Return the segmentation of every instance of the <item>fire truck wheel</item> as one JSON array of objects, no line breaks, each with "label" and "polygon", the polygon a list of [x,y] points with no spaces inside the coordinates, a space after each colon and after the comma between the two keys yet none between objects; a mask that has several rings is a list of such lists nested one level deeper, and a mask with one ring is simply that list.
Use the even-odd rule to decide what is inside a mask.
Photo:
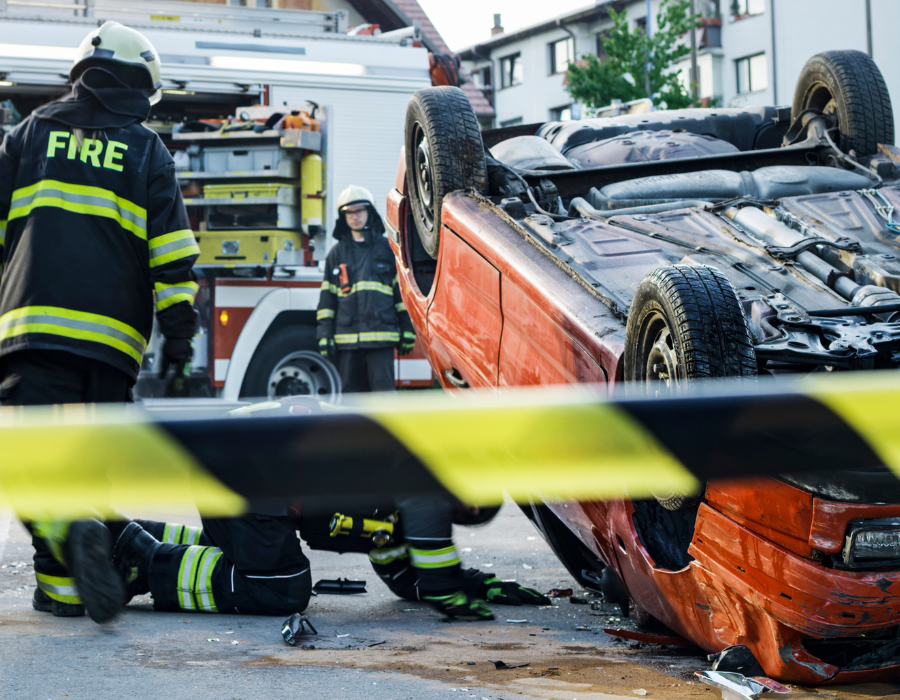
[{"label": "fire truck wheel", "polygon": [[442,201],[448,193],[459,190],[473,190],[483,192],[487,189],[487,174],[483,143],[477,119],[465,93],[457,87],[441,86],[422,89],[413,94],[407,109],[405,129],[405,151],[407,180],[412,218],[424,249],[434,259],[438,257]]},{"label": "fire truck wheel", "polygon": [[276,399],[281,397],[309,395],[328,402],[337,402],[341,392],[341,382],[336,368],[315,350],[315,329],[304,327],[287,327],[272,337],[265,340],[253,357],[244,380],[241,393],[241,398],[253,398]]}]

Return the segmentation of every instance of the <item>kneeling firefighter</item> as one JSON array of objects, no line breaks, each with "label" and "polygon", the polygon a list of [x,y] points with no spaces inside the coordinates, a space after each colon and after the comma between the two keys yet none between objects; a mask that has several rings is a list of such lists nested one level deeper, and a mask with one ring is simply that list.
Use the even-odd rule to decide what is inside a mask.
[{"label": "kneeling firefighter", "polygon": [[[476,525],[490,518],[496,509],[474,509],[461,506],[443,497],[418,497],[400,500],[396,507],[377,509],[365,516],[304,516],[294,511],[289,518],[250,516],[218,520],[204,518],[202,529],[171,523],[138,520],[127,527],[116,550],[115,562],[129,582],[129,595],[152,593],[156,610],[185,610],[276,615],[287,615],[305,610],[309,601],[311,577],[308,560],[301,552],[296,530],[311,548],[341,553],[367,553],[375,571],[393,593],[407,600],[427,602],[450,618],[489,620],[495,618],[486,602],[511,605],[550,605],[549,599],[534,590],[475,569],[464,569],[451,532],[453,524]],[[391,529],[388,536],[374,537],[361,529],[373,524]],[[348,523],[348,532],[339,532],[342,523]]]},{"label": "kneeling firefighter", "polygon": [[395,391],[394,348],[402,355],[409,354],[415,345],[415,336],[409,316],[400,294],[393,254],[384,233],[384,225],[374,206],[374,200],[370,192],[362,187],[351,185],[340,194],[338,200],[338,220],[333,235],[338,242],[328,253],[325,264],[325,274],[317,312],[317,338],[321,354],[336,364],[340,374],[344,392]]},{"label": "kneeling firefighter", "polygon": [[[169,152],[157,135],[142,125],[160,96],[160,62],[156,50],[143,35],[116,22],[107,22],[84,37],[70,72],[71,94],[39,108],[6,136],[0,152],[0,404],[17,406],[72,403],[128,402],[154,320],[154,299],[159,327],[166,338],[163,356],[178,363],[190,361],[197,318],[193,306],[198,287],[191,270],[199,252],[189,224]],[[112,542],[124,523],[105,525],[95,518],[73,522],[42,520],[35,514],[34,522],[26,523],[33,535],[36,588],[33,606],[61,617],[88,614],[98,623],[111,618],[124,603],[125,589],[110,560]]]},{"label": "kneeling firefighter", "polygon": [[[548,605],[550,600],[535,591],[473,569],[463,570],[460,557],[452,538],[452,524],[476,525],[488,520],[497,510],[465,508],[446,496],[419,496],[400,499],[363,517],[306,515],[286,506],[269,515],[251,514],[239,518],[217,519],[202,518],[203,530],[170,523],[139,521],[129,524],[116,546],[113,562],[126,579],[131,596],[151,592],[155,609],[288,615],[305,610],[309,600],[311,575],[307,558],[302,554],[296,531],[314,549],[368,554],[374,568],[393,592],[406,599],[427,601],[448,617],[493,620],[493,616],[485,600],[502,604]],[[257,417],[302,414],[322,411],[322,404],[305,396],[236,409],[232,415]],[[365,532],[370,516],[388,535]]]}]

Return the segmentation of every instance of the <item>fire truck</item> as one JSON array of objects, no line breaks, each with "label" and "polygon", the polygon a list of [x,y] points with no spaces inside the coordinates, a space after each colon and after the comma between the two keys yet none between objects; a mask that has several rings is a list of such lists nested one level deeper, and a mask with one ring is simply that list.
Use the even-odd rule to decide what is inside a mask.
[{"label": "fire truck", "polygon": [[[194,360],[180,383],[183,395],[231,399],[311,394],[334,401],[341,387],[335,368],[315,351],[315,313],[336,211],[328,204],[351,182],[373,191],[380,210],[393,182],[406,105],[414,90],[430,85],[428,56],[416,26],[383,34],[371,25],[349,29],[347,11],[307,11],[216,5],[175,1],[146,3],[133,0],[0,0],[0,130],[8,130],[36,107],[68,91],[67,75],[82,36],[104,21],[115,20],[141,31],[155,44],[163,65],[163,99],[155,106],[146,125],[158,133],[172,153],[201,254],[196,267],[201,287],[196,306],[202,322],[194,341]],[[159,379],[161,338],[153,332],[135,392],[144,397],[162,396],[172,383]],[[397,360],[398,386],[431,386],[433,372],[420,352]]]}]

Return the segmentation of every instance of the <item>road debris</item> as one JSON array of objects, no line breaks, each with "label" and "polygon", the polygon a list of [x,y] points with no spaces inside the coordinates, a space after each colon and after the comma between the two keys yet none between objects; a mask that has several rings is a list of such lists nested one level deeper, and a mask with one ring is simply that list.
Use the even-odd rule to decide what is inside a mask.
[{"label": "road debris", "polygon": [[637,695],[641,696],[645,696],[648,694],[646,690],[641,688],[637,689],[634,689],[632,692]]},{"label": "road debris", "polygon": [[306,626],[312,634],[317,635],[318,632],[306,616],[303,616],[299,613],[295,613],[283,623],[281,633],[285,642],[292,646],[296,646],[298,639],[303,633]]},{"label": "road debris", "polygon": [[516,624],[527,623],[530,622],[526,619],[507,619],[506,622]]},{"label": "road debris", "polygon": [[791,692],[786,686],[764,677],[747,677],[742,674],[733,672],[701,671],[694,674],[702,682],[721,690],[723,700],[756,700],[764,693],[768,691],[783,694]]},{"label": "road debris", "polygon": [[510,665],[501,660],[489,660],[489,662],[494,664],[496,669],[502,670],[520,668],[527,667],[530,665],[527,663],[518,664],[514,665]]},{"label": "road debris", "polygon": [[572,596],[569,599],[570,604],[576,604],[585,605],[589,603],[588,599],[582,597]]},{"label": "road debris", "polygon": [[574,592],[572,588],[567,588],[563,589],[557,588],[553,588],[548,591],[545,595],[549,598],[562,597],[567,597],[572,596]]},{"label": "road debris", "polygon": [[362,580],[350,580],[345,578],[339,579],[332,580],[324,579],[317,582],[313,587],[313,591],[319,594],[349,595],[366,593],[366,581]]}]

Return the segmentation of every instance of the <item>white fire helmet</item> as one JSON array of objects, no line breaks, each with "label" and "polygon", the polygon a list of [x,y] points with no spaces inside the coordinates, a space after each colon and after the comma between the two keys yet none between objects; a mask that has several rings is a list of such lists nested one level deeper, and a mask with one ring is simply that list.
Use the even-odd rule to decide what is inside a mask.
[{"label": "white fire helmet", "polygon": [[374,207],[374,199],[370,191],[360,186],[352,185],[343,190],[340,194],[337,200],[337,208],[340,214],[345,207],[351,205],[364,203]]},{"label": "white fire helmet", "polygon": [[87,35],[80,44],[77,57],[70,71],[70,79],[74,82],[87,68],[112,63],[141,68],[146,70],[154,91],[150,98],[150,104],[156,104],[161,98],[161,64],[159,56],[151,42],[139,32],[114,21],[107,21]]}]

